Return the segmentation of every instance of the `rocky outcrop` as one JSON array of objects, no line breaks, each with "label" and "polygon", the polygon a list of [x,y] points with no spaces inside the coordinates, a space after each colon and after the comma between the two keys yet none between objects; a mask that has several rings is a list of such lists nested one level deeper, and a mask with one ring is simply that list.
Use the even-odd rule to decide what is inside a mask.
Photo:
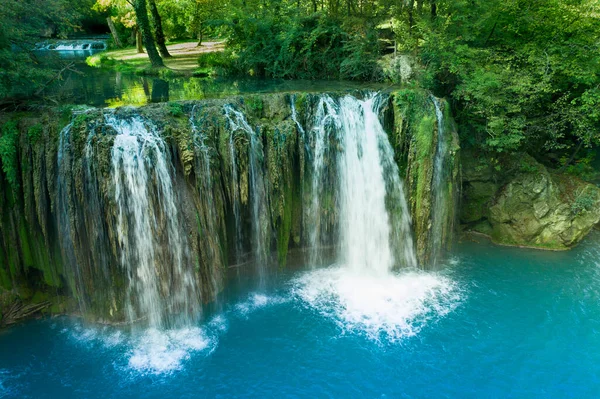
[{"label": "rocky outcrop", "polygon": [[[420,264],[426,267],[434,267],[440,253],[449,248],[455,224],[460,184],[460,147],[455,124],[450,114],[448,104],[442,100],[435,99],[424,91],[405,90],[394,93],[394,139],[399,165],[405,177],[408,198],[412,218],[417,257]],[[434,101],[438,103],[441,113],[437,116]],[[444,154],[436,166],[436,159],[442,155],[439,150],[444,150]],[[441,137],[445,143],[439,142]]]},{"label": "rocky outcrop", "polygon": [[469,230],[489,235],[494,242],[499,244],[558,250],[568,249],[577,244],[600,220],[600,189],[594,185],[582,181],[574,177],[552,173],[527,154],[520,154],[501,161],[479,160],[475,157],[466,158],[463,167],[464,172],[463,189],[463,205],[461,209],[461,221]]},{"label": "rocky outcrop", "polygon": [[[118,232],[119,205],[115,199],[115,181],[112,154],[117,132],[110,118],[126,122],[138,117],[149,130],[156,131],[164,142],[182,230],[190,250],[184,263],[193,267],[202,301],[210,301],[223,288],[227,265],[247,261],[257,243],[252,230],[252,178],[249,158],[251,138],[228,118],[223,108],[228,105],[244,114],[260,146],[255,173],[262,175],[264,211],[259,213],[262,244],[268,253],[277,252],[276,261],[285,266],[288,249],[301,245],[302,188],[304,167],[304,140],[291,116],[290,95],[280,94],[207,101],[160,104],[140,108],[47,110],[43,115],[21,115],[11,121],[0,121],[5,128],[0,136],[0,152],[0,266],[0,315],[9,309],[20,309],[20,303],[31,304],[34,298],[44,298],[53,304],[64,303],[62,307],[46,306],[38,310],[81,312],[84,316],[100,321],[122,321],[127,277],[120,258],[122,242]],[[171,284],[167,235],[158,233],[154,244],[166,248],[154,250],[165,277],[159,289],[165,296],[178,290]],[[165,215],[158,199],[149,201],[157,228],[168,225],[163,221],[174,215]],[[297,102],[299,114],[315,100],[316,95],[301,95]],[[160,187],[160,183],[150,176],[147,189],[153,196]],[[154,151],[146,155],[150,164],[157,155]],[[64,297],[75,298],[65,303]]]},{"label": "rocky outcrop", "polygon": [[[226,283],[228,265],[248,263],[259,256],[264,264],[286,267],[288,250],[307,246],[307,214],[318,213],[320,230],[316,247],[336,249],[339,233],[336,154],[344,149],[333,134],[325,141],[327,156],[320,176],[319,201],[313,201],[313,157],[315,143],[311,136],[324,95],[299,93],[254,95],[233,98],[158,104],[137,108],[99,109],[93,108],[49,109],[41,115],[20,115],[0,124],[9,127],[0,136],[0,283],[4,299],[0,307],[26,310],[79,312],[93,320],[116,322],[124,320],[128,274],[122,258],[124,246],[136,242],[134,221],[119,221],[123,206],[116,196],[116,179],[126,172],[122,163],[115,166],[113,153],[128,150],[115,146],[117,135],[123,134],[121,124],[140,123],[149,133],[148,140],[165,142],[150,151],[141,150],[147,171],[140,177],[153,197],[147,202],[152,211],[152,245],[158,273],[164,274],[156,288],[157,295],[166,296],[179,290],[176,274],[171,267],[170,235],[162,232],[167,228],[177,228],[189,248],[182,265],[193,270],[202,301],[211,301]],[[416,113],[421,106],[423,123],[408,123],[402,108],[410,105],[410,98],[394,101],[400,93],[380,97],[382,114],[390,134],[396,118],[397,147],[407,146],[408,151],[397,155],[405,174],[407,163],[415,162],[409,173],[415,196],[412,209],[425,259],[428,226],[431,222],[431,158],[435,152],[422,150],[422,144],[431,149],[437,146],[437,125],[433,104],[428,97],[411,105]],[[167,163],[178,211],[172,215],[164,214],[167,208],[158,196],[162,186],[151,168],[160,161]],[[397,203],[389,203],[392,218],[405,217]],[[453,133],[445,137],[453,151],[457,147]],[[453,192],[455,173],[444,189]],[[33,298],[43,304],[33,308],[21,307],[34,303]],[[454,152],[448,161],[453,165],[457,159]],[[168,218],[178,218],[176,223],[167,223]],[[332,93],[333,102],[342,94]],[[129,257],[141,256],[130,251]]]}]

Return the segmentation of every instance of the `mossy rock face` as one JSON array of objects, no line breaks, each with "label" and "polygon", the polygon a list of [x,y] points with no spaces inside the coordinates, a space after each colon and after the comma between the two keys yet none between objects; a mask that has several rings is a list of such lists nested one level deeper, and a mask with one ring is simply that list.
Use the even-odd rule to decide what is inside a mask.
[{"label": "mossy rock face", "polygon": [[[422,267],[428,267],[431,263],[434,253],[448,248],[451,243],[460,184],[460,147],[456,128],[445,101],[438,100],[443,112],[443,139],[447,150],[442,167],[444,171],[443,184],[438,189],[442,194],[436,198],[434,183],[434,165],[439,139],[439,126],[433,102],[428,92],[416,90],[401,90],[392,94],[394,118],[392,144],[394,145],[398,164],[401,172],[405,175],[406,191],[412,219],[417,258]],[[440,199],[444,202],[438,209],[443,209],[439,243],[442,248],[433,248],[433,240],[434,208]]]},{"label": "mossy rock face", "polygon": [[498,244],[557,250],[566,250],[577,244],[600,220],[600,188],[572,177],[552,174],[542,165],[526,154],[520,154],[502,161],[502,169],[496,173],[490,172],[473,171],[472,165],[465,168],[464,195],[461,213],[461,222],[471,224],[467,228],[489,235],[494,242]]},{"label": "mossy rock face", "polygon": [[[120,250],[112,159],[113,146],[117,132],[106,120],[110,114],[122,119],[141,118],[146,126],[154,128],[163,140],[179,210],[180,224],[189,245],[189,258],[204,302],[211,301],[226,283],[228,264],[241,263],[254,250],[253,199],[249,154],[253,140],[260,148],[260,171],[264,186],[265,211],[260,213],[261,243],[281,268],[287,265],[289,248],[301,248],[307,244],[306,211],[311,204],[310,127],[320,96],[313,93],[251,95],[220,99],[154,104],[137,108],[52,110],[43,115],[19,116],[14,142],[16,158],[14,163],[18,189],[14,191],[6,173],[0,173],[0,287],[26,303],[48,298],[50,304],[44,312],[77,311],[86,318],[108,322],[123,322],[128,278],[120,262]],[[431,187],[433,154],[437,144],[436,115],[427,93],[408,90],[398,95],[387,109],[388,129],[402,175],[407,177],[407,190],[421,258],[426,257],[431,217]],[[338,157],[330,156],[325,166],[318,210],[321,233],[318,245],[325,247],[334,245],[339,235],[339,199],[336,193]],[[448,167],[451,172],[444,188],[449,193],[456,193],[458,175],[458,144],[453,127],[448,125],[446,138],[449,150]],[[252,136],[228,119],[225,109],[229,106],[242,113],[252,129]],[[340,143],[332,136],[327,146],[338,152]],[[152,210],[161,219],[160,209],[151,204]],[[160,256],[169,250],[157,244]],[[296,112],[294,121],[291,104],[294,100]],[[165,278],[164,291],[170,290]]]}]

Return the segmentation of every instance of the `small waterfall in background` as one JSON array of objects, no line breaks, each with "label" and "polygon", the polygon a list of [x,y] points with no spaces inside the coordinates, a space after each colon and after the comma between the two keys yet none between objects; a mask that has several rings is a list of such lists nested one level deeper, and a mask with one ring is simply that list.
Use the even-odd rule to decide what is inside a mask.
[{"label": "small waterfall in background", "polygon": [[172,169],[165,143],[155,130],[140,117],[120,118],[109,114],[105,122],[117,132],[112,149],[112,173],[114,185],[114,199],[117,206],[116,227],[119,245],[121,266],[127,271],[129,283],[127,290],[127,315],[131,322],[147,316],[151,327],[166,327],[170,321],[168,314],[180,314],[189,318],[198,312],[198,295],[185,233],[180,225],[180,217],[172,181]]},{"label": "small waterfall in background", "polygon": [[[239,131],[243,132],[246,138],[250,143],[248,151],[249,166],[249,180],[248,185],[252,214],[252,245],[254,249],[254,253],[262,285],[265,278],[265,269],[268,259],[270,230],[263,168],[264,160],[264,155],[262,145],[255,131],[248,123],[243,113],[235,109],[230,105],[225,105],[224,109],[226,117],[229,123],[232,137]],[[235,142],[233,142],[229,145],[234,149]],[[232,164],[236,158],[232,156]],[[236,152],[232,149],[232,155]],[[233,170],[236,169],[234,165]]]},{"label": "small waterfall in background", "polygon": [[97,51],[105,51],[108,47],[106,39],[73,39],[69,40],[62,40],[51,42],[36,43],[36,50],[65,51],[84,51],[88,52]]},{"label": "small waterfall in background", "polygon": [[445,126],[444,115],[439,103],[438,99],[432,96],[431,98],[435,108],[437,123],[437,130],[438,134],[437,141],[437,146],[435,154],[432,184],[433,197],[432,212],[432,222],[430,238],[431,258],[432,267],[439,263],[445,239],[444,225],[447,219],[448,213],[447,205],[448,201],[448,194],[445,188],[448,177],[448,171],[445,165],[448,150],[445,135]]}]

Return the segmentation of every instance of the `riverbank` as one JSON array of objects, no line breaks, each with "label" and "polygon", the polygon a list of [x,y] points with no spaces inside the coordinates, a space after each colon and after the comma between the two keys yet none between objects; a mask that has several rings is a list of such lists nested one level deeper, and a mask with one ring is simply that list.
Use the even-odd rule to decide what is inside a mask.
[{"label": "riverbank", "polygon": [[212,68],[200,68],[198,62],[198,58],[201,54],[213,52],[219,52],[224,50],[224,41],[209,41],[205,42],[200,46],[197,45],[197,41],[171,44],[167,46],[171,57],[163,60],[165,64],[166,68],[153,68],[146,53],[138,53],[135,47],[125,49],[109,51],[101,53],[88,57],[86,62],[91,66],[102,68],[113,69],[122,72],[132,73],[140,75],[163,76],[169,77],[174,76],[208,76],[212,73]]}]

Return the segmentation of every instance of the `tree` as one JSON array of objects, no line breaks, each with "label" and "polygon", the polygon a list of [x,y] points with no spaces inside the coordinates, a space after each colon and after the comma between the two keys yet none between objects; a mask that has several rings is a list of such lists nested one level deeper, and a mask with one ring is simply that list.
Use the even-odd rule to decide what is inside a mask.
[{"label": "tree", "polygon": [[161,17],[158,10],[155,0],[148,0],[148,2],[152,19],[156,41],[158,49],[163,58],[167,58],[171,57],[171,56],[166,46],[166,42],[164,32],[163,30]]},{"label": "tree", "polygon": [[[106,19],[114,38],[116,31],[116,27],[113,25],[116,23],[120,24],[126,28],[131,29],[132,35],[132,40],[135,42],[138,53],[144,53],[141,34],[137,28],[136,18],[132,3],[128,0],[97,0],[93,7],[96,10],[103,12],[107,12],[111,15]],[[115,38],[115,44],[119,46],[116,40]]]},{"label": "tree", "polygon": [[146,4],[146,0],[134,0],[133,5],[136,16],[138,28],[142,34],[143,42],[152,66],[157,68],[160,67],[164,67],[164,63],[160,55],[157,50],[150,26]]},{"label": "tree", "polygon": [[453,100],[454,110],[464,141],[498,152],[505,152],[529,150],[539,155],[541,148],[550,151],[571,151],[566,159],[572,159],[583,145],[600,144],[600,134],[600,122],[590,111],[597,102],[597,88],[600,83],[600,43],[597,39],[600,35],[600,4],[587,0],[492,0],[484,2],[474,2],[470,0],[437,1],[436,17],[430,20],[423,19],[419,27],[424,39],[422,47],[418,49],[429,72],[427,86],[441,96],[450,96]]}]

